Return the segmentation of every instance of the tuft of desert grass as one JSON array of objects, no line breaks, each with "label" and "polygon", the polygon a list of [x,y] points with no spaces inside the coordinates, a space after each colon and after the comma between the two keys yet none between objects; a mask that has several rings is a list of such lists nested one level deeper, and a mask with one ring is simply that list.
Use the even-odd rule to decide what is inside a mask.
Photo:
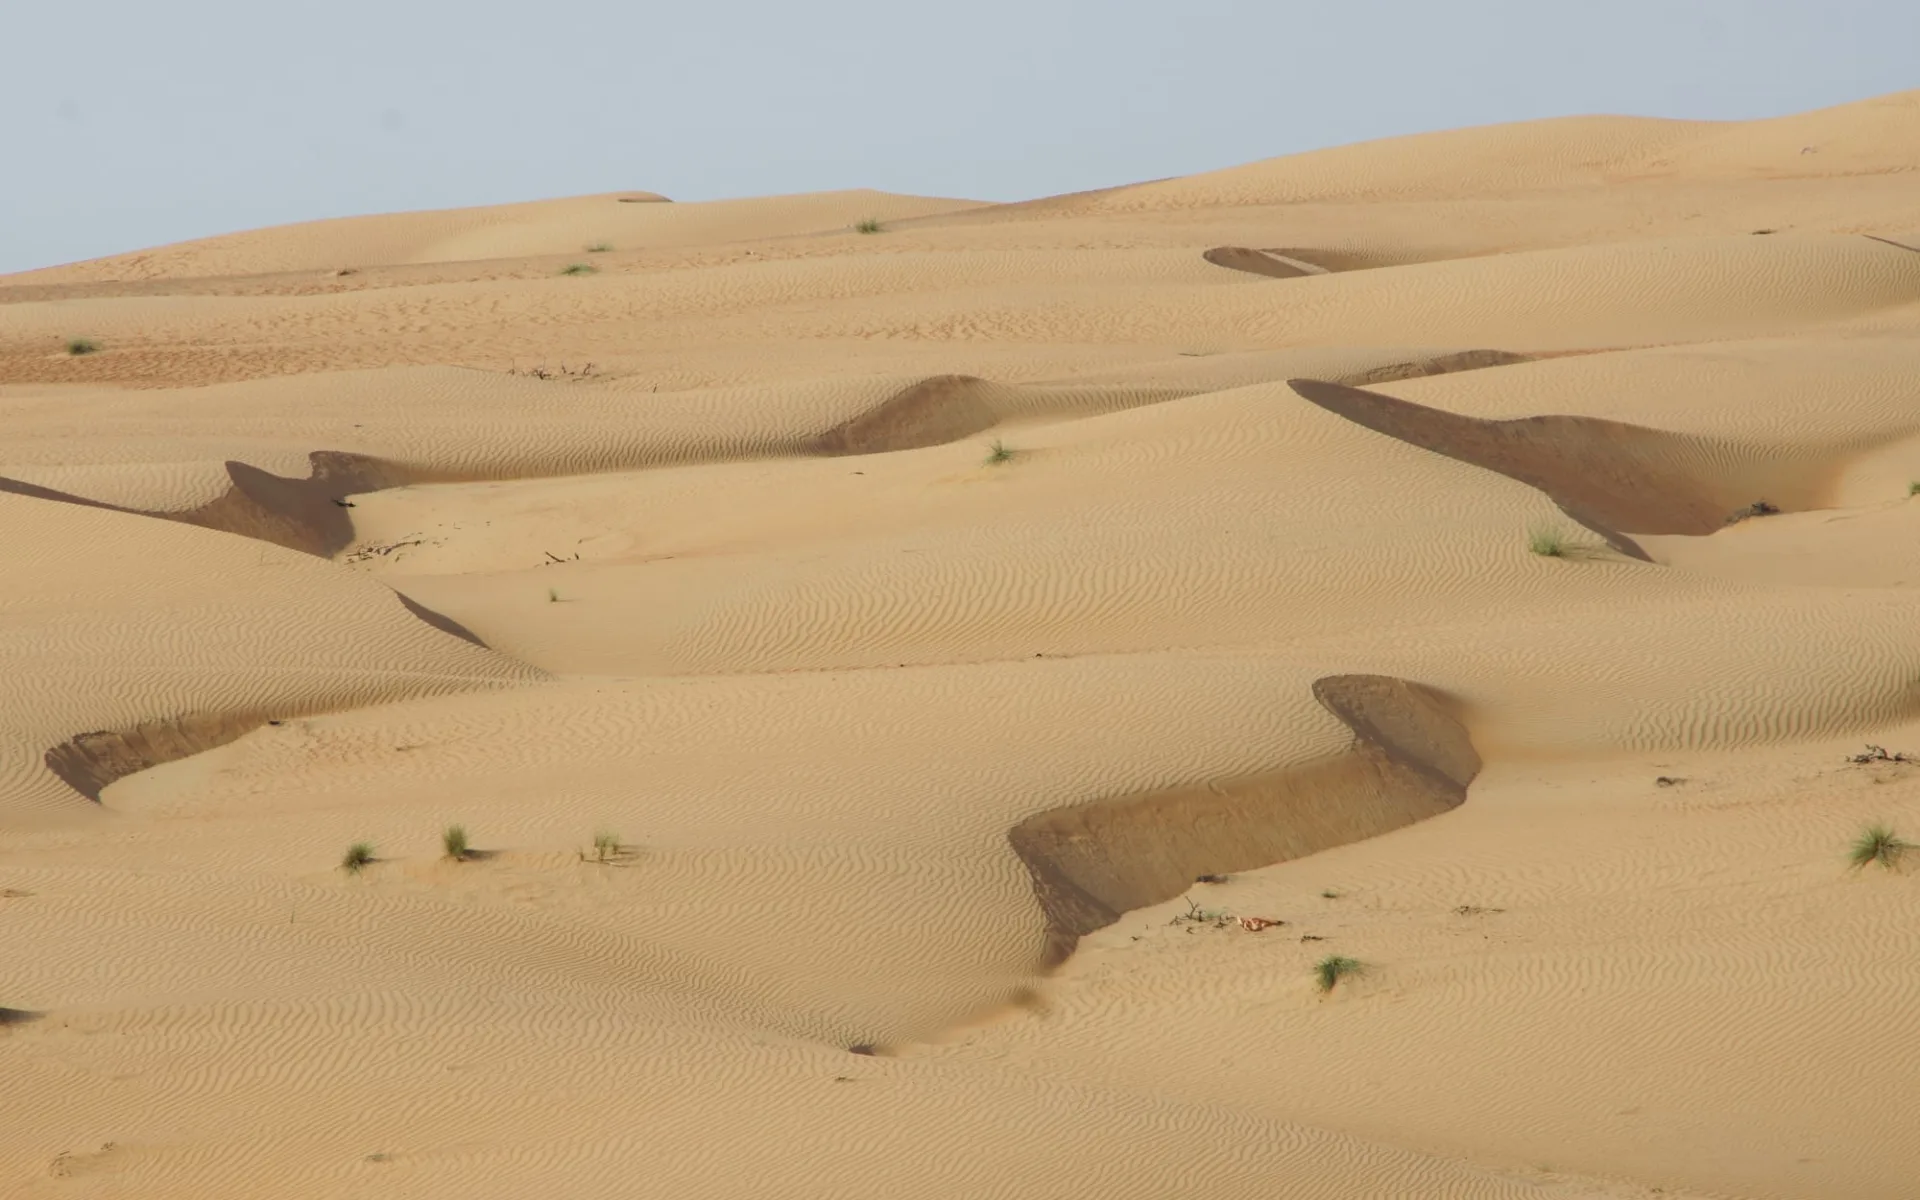
[{"label": "tuft of desert grass", "polygon": [[860,221],[855,225],[856,231],[862,234],[876,234],[882,231],[882,224],[878,219],[869,217]]},{"label": "tuft of desert grass", "polygon": [[344,854],[340,864],[340,868],[351,874],[356,874],[375,861],[375,850],[371,843],[362,841],[352,844]]},{"label": "tuft of desert grass", "polygon": [[601,830],[595,834],[593,841],[595,861],[604,863],[619,856],[622,849],[622,843],[618,834],[610,830]]},{"label": "tuft of desert grass", "polygon": [[996,439],[990,445],[989,452],[984,463],[989,466],[1003,465],[1013,460],[1017,452],[1013,449],[1005,445],[1003,441]]},{"label": "tuft of desert grass", "polygon": [[614,247],[610,243],[602,242],[596,242],[585,247],[586,252],[591,253],[603,253],[612,251]]},{"label": "tuft of desert grass", "polygon": [[1564,557],[1568,547],[1564,534],[1556,528],[1549,526],[1540,526],[1531,530],[1528,535],[1528,548],[1531,553],[1538,556],[1556,558]]},{"label": "tuft of desert grass", "polygon": [[576,276],[597,273],[597,268],[585,263],[570,263],[559,272],[562,276]]},{"label": "tuft of desert grass", "polygon": [[66,351],[71,356],[82,356],[96,353],[100,348],[96,341],[86,338],[72,338],[66,344]]},{"label": "tuft of desert grass", "polygon": [[1920,495],[1920,480],[1910,481],[1909,488],[1909,496]]},{"label": "tuft of desert grass", "polygon": [[1357,960],[1346,956],[1333,955],[1322,959],[1315,967],[1315,975],[1319,988],[1323,992],[1331,992],[1342,979],[1351,976],[1357,975],[1363,971],[1363,965]]},{"label": "tuft of desert grass", "polygon": [[468,833],[462,824],[450,824],[443,830],[442,844],[445,857],[458,861],[466,860],[471,851]]},{"label": "tuft of desert grass", "polygon": [[1849,860],[1854,868],[1859,869],[1876,862],[1888,870],[1895,869],[1906,852],[1913,849],[1913,844],[1901,839],[1889,825],[1875,824],[1860,832],[1851,846]]}]

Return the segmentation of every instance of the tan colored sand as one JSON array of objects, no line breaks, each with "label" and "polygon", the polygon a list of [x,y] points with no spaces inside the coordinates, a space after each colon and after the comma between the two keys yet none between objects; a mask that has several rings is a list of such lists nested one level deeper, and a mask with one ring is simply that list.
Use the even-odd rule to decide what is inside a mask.
[{"label": "tan colored sand", "polygon": [[[1418,136],[1015,206],[852,192],[691,205],[633,193],[262,230],[0,279],[0,1036],[0,1196],[1330,1197],[1909,1197],[1920,1174],[1911,1043],[1920,985],[1920,868],[1849,870],[1849,840],[1877,820],[1920,842],[1920,765],[1846,761],[1867,742],[1920,752],[1920,572],[1909,483],[1920,476],[1920,92],[1747,125],[1588,118]],[[1364,388],[1348,407],[1310,402],[1300,379]],[[1364,964],[1324,994],[1313,970],[1329,954]],[[467,826],[478,854],[443,860],[440,829]],[[335,865],[363,838],[377,860],[355,875]],[[1567,552],[1529,554],[1528,533],[1550,529]]]}]

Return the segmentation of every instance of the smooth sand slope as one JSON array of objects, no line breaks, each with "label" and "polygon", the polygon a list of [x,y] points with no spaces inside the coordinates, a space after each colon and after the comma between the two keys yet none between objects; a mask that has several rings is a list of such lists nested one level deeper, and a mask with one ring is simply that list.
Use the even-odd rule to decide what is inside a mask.
[{"label": "smooth sand slope", "polygon": [[[1920,1170],[1911,1046],[1920,1024],[1920,849],[1854,870],[1848,847],[1873,824],[1920,840],[1920,497],[1920,92],[1736,125],[1591,117],[1403,138],[1012,206],[856,192],[684,205],[645,192],[284,226],[0,279],[0,1008],[0,1196],[412,1196],[1173,1197],[1909,1198]],[[442,853],[448,823],[471,834],[464,860]]]}]

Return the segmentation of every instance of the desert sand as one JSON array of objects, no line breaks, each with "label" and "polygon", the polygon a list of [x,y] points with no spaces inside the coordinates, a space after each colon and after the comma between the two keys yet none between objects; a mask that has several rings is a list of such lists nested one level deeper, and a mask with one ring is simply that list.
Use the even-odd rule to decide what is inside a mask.
[{"label": "desert sand", "polygon": [[7,1197],[1344,1198],[1909,1198],[1920,1194],[1920,851],[1854,867],[1849,846],[1872,824],[1919,835],[1920,647],[1920,91],[1779,119],[1723,124],[1594,116],[1406,137],[1017,205],[853,191],[700,204],[632,193],[272,228],[0,278],[0,1194]]}]

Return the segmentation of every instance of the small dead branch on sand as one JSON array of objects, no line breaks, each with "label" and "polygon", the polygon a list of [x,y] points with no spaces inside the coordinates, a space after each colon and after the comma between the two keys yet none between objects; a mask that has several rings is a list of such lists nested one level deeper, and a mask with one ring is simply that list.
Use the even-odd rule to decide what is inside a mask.
[{"label": "small dead branch on sand", "polygon": [[1269,928],[1286,924],[1284,920],[1261,917],[1238,917],[1222,909],[1203,908],[1188,898],[1188,911],[1174,916],[1168,923],[1174,926],[1193,926],[1210,926],[1219,930],[1237,925],[1243,930],[1249,932],[1259,932]]},{"label": "small dead branch on sand", "polygon": [[1895,763],[1910,764],[1920,760],[1903,752],[1890,752],[1880,745],[1868,744],[1863,752],[1848,756],[1848,763],[1862,765],[1877,763]]},{"label": "small dead branch on sand", "polygon": [[1732,525],[1751,518],[1775,515],[1781,511],[1777,506],[1765,499],[1761,499],[1734,511],[1726,520],[1725,524]]},{"label": "small dead branch on sand", "polygon": [[511,375],[528,377],[540,380],[566,379],[581,380],[593,377],[597,374],[596,363],[589,362],[578,368],[572,368],[562,361],[556,369],[550,369],[543,363],[524,369],[517,367],[510,368],[507,373]]},{"label": "small dead branch on sand", "polygon": [[391,544],[372,544],[360,548],[347,555],[342,561],[346,563],[355,563],[368,561],[376,557],[383,557],[403,548],[425,544],[423,539],[402,540]]}]

